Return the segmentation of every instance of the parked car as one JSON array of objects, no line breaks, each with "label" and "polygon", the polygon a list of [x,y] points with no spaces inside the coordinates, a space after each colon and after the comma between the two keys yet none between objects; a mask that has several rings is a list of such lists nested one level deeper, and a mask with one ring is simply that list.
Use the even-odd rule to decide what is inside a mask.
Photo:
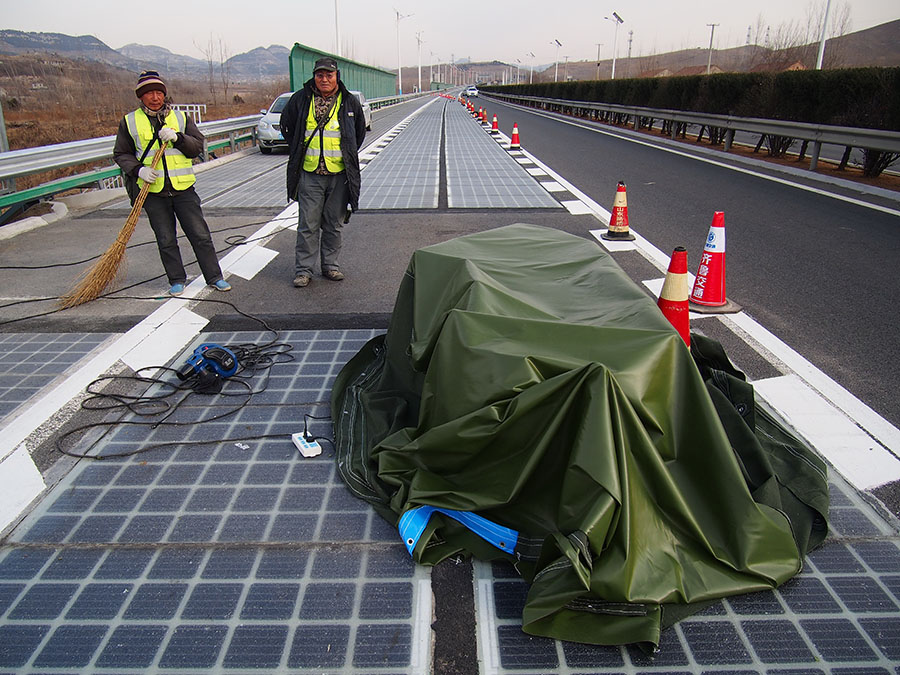
[{"label": "parked car", "polygon": [[371,130],[372,114],[371,107],[364,94],[360,91],[351,90],[350,93],[356,96],[362,106],[367,130]]},{"label": "parked car", "polygon": [[287,148],[288,144],[280,130],[280,119],[282,111],[294,92],[287,92],[278,96],[267,110],[259,111],[263,116],[257,124],[257,137],[260,151],[265,154],[271,153],[274,148],[279,147]]},{"label": "parked car", "polygon": [[466,90],[464,95],[469,98],[474,97],[478,97],[479,93],[477,87],[473,86],[469,86]]}]

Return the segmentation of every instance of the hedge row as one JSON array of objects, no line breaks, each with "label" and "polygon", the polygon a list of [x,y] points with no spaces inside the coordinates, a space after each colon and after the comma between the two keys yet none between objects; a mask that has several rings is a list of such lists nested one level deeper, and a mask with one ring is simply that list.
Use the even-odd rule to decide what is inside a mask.
[{"label": "hedge row", "polygon": [[487,90],[543,97],[749,117],[900,131],[900,68],[872,68],[780,72],[776,73],[728,73],[694,76],[563,82],[483,87]]}]

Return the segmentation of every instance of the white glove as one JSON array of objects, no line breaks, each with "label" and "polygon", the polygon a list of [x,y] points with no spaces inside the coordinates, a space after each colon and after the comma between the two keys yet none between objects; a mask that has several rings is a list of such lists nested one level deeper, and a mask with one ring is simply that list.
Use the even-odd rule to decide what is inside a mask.
[{"label": "white glove", "polygon": [[161,170],[153,169],[150,167],[145,166],[140,168],[138,174],[139,178],[148,183],[152,184],[164,174]]},{"label": "white glove", "polygon": [[162,127],[159,131],[159,138],[161,142],[169,142],[174,143],[177,139],[177,132],[169,127]]}]

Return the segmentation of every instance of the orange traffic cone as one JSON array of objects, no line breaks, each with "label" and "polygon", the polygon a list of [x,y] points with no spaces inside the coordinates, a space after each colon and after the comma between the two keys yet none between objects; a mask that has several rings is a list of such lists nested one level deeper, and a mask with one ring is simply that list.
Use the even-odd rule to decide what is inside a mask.
[{"label": "orange traffic cone", "polygon": [[675,248],[671,257],[667,272],[657,304],[663,314],[675,328],[684,341],[686,345],[690,346],[689,303],[688,296],[687,251],[683,247]]},{"label": "orange traffic cone", "polygon": [[617,185],[617,189],[614,201],[612,213],[607,230],[600,234],[602,238],[607,240],[622,241],[631,241],[635,240],[634,235],[630,233],[628,217],[626,187],[625,182],[619,181]]},{"label": "orange traffic cone", "polygon": [[486,118],[487,116],[486,109],[482,108],[480,110],[480,116],[479,121],[483,127],[486,123]]},{"label": "orange traffic cone", "polygon": [[732,313],[740,311],[741,307],[735,303],[728,300],[726,296],[725,243],[724,212],[715,212],[708,234],[690,298],[691,310],[702,313]]},{"label": "orange traffic cone", "polygon": [[520,149],[520,141],[518,129],[516,122],[514,124],[512,132],[510,145],[510,149]]},{"label": "orange traffic cone", "polygon": [[496,114],[494,114],[492,122],[491,130],[491,134],[494,135],[500,134],[499,133],[498,119],[496,115]]}]

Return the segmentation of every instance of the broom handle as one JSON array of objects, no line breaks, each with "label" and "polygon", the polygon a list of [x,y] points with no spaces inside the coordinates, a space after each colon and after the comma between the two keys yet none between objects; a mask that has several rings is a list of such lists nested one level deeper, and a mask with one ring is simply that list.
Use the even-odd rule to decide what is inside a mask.
[{"label": "broom handle", "polygon": [[[138,218],[144,202],[149,191],[150,184],[145,181],[136,199],[126,222]],[[151,163],[151,168],[155,169],[161,159],[169,142],[163,142],[155,153]]]}]

